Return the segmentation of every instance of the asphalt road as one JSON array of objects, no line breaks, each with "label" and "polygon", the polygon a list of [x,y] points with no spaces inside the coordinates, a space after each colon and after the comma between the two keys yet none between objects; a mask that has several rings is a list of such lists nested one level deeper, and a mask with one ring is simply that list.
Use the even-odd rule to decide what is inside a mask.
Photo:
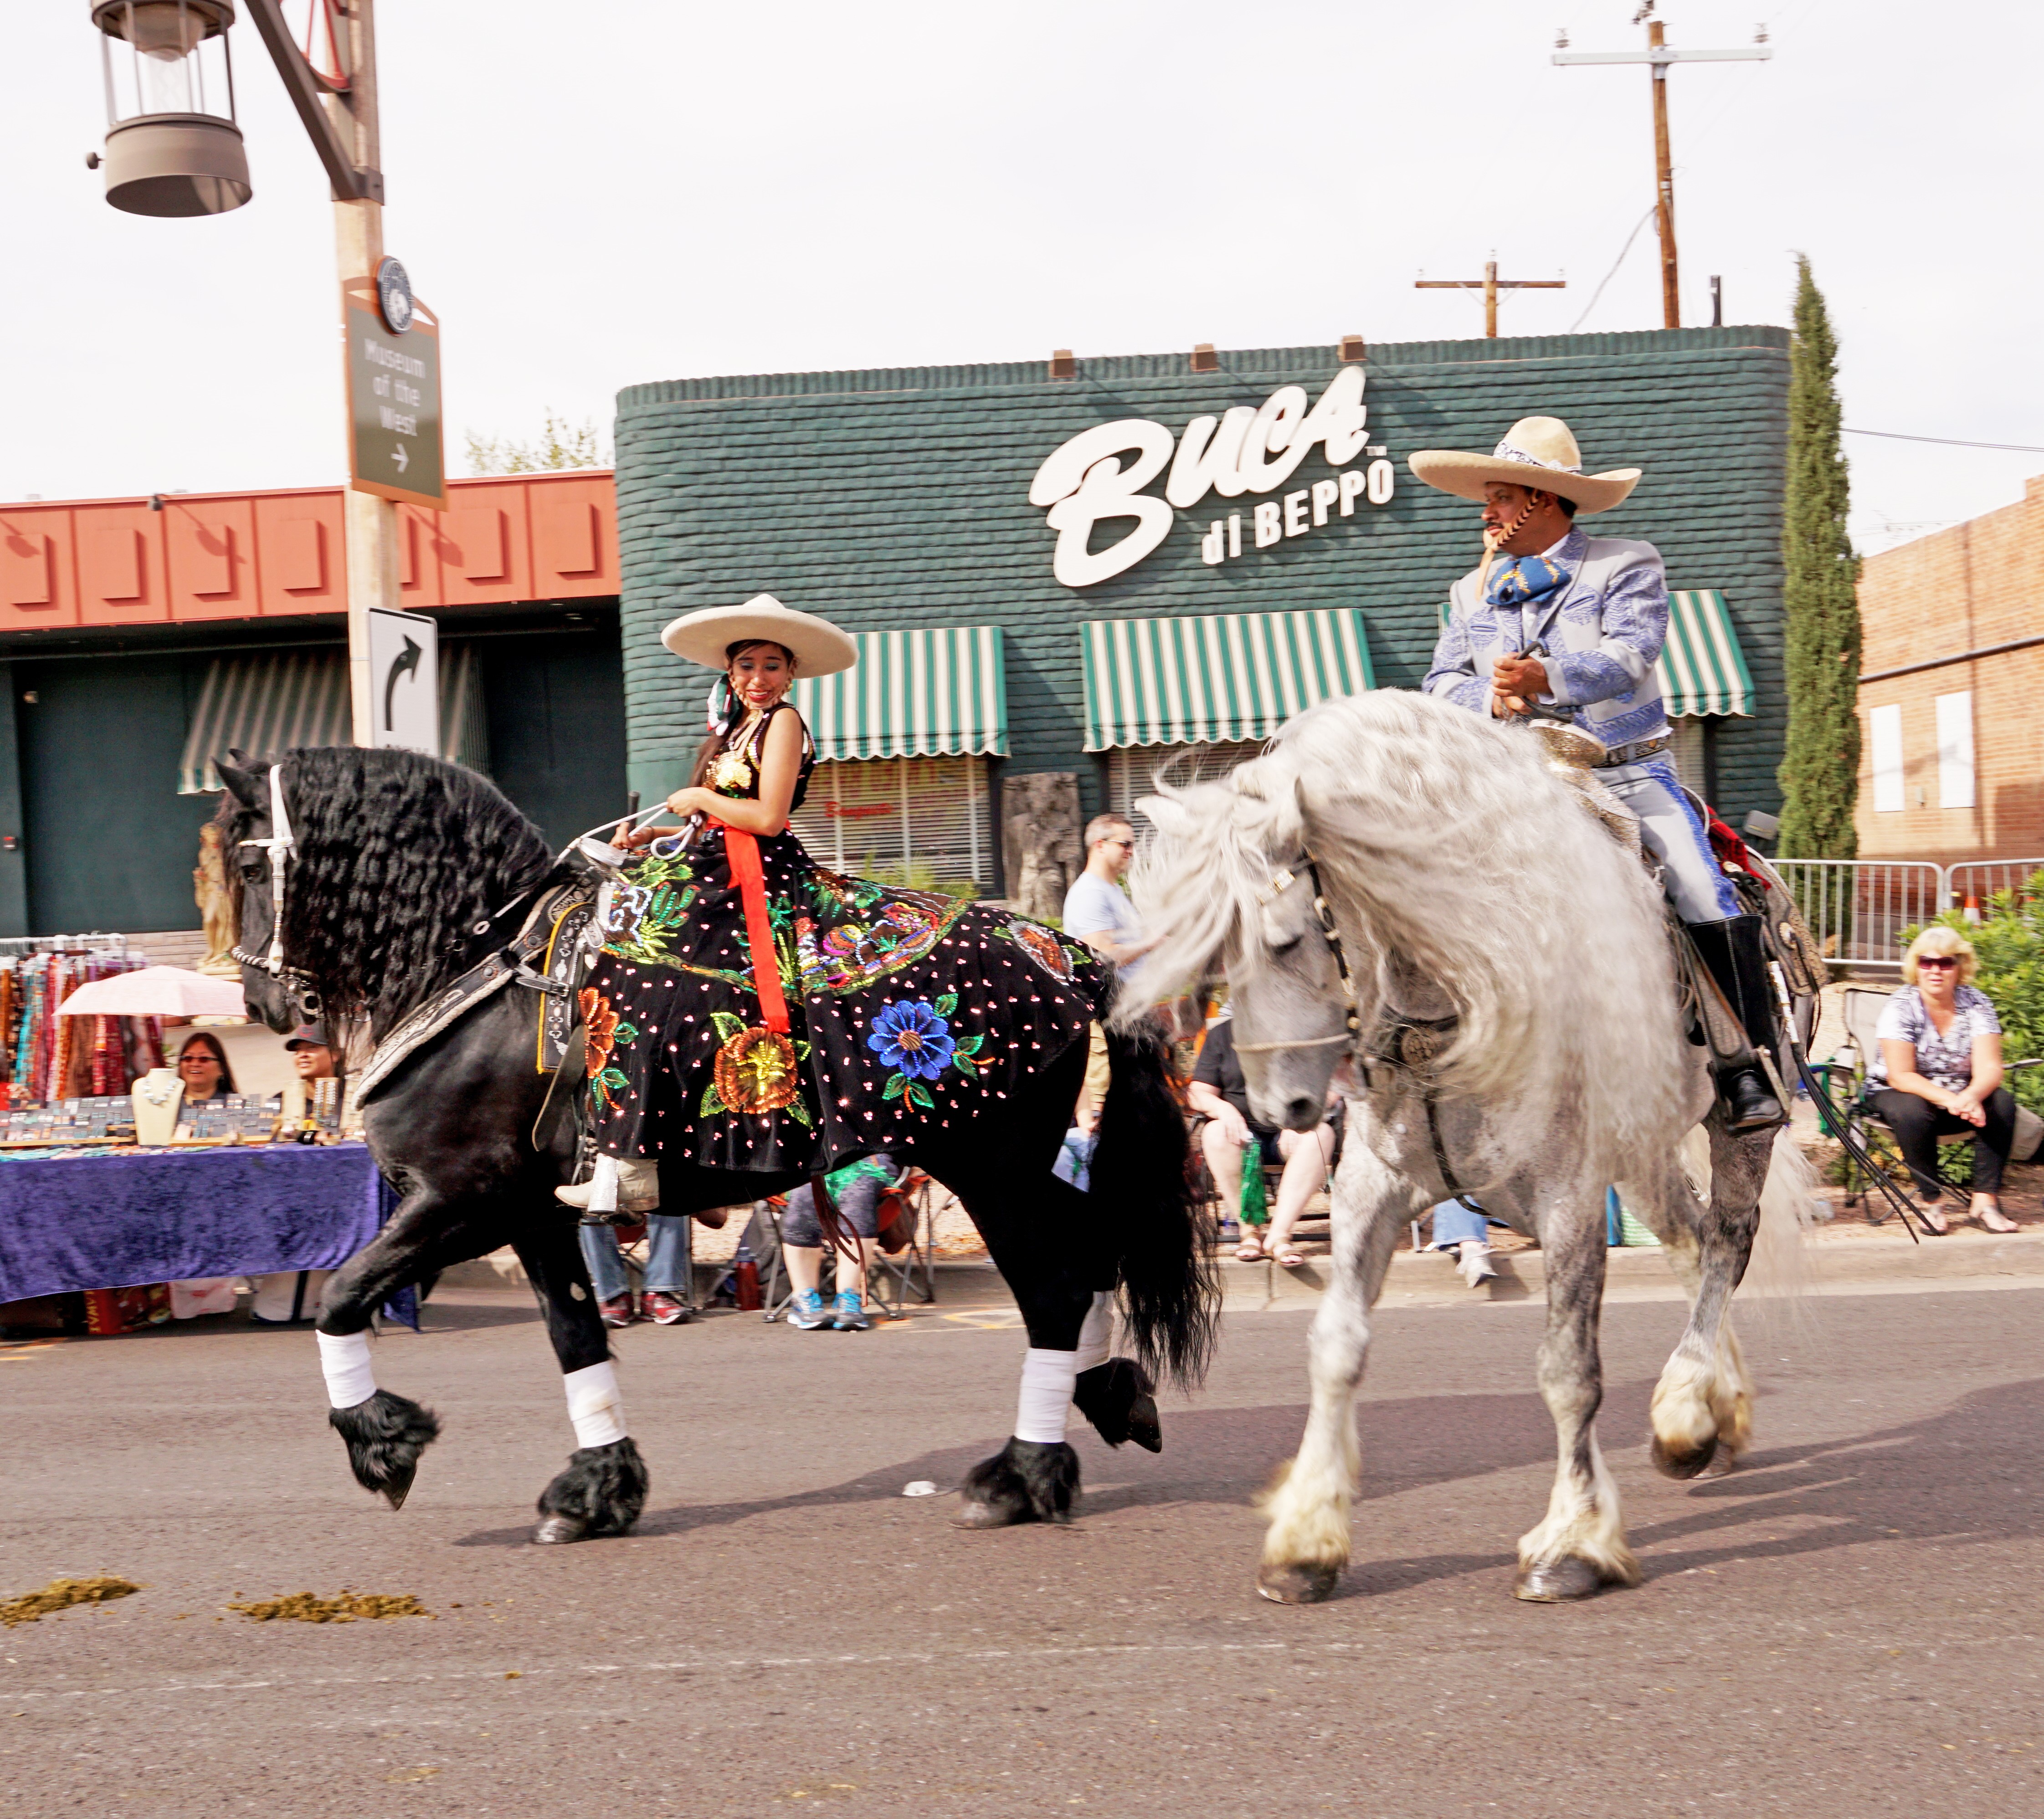
[{"label": "asphalt road", "polygon": [[[0,1349],[0,1595],[95,1572],[142,1581],[140,1596],[0,1630],[0,1811],[12,1814],[2015,1814],[2044,1811],[2039,1675],[2044,1288],[1813,1299],[1800,1326],[1748,1337],[1764,1383],[1756,1455],[1731,1478],[1679,1487],[1653,1475],[1642,1445],[1647,1396],[1680,1310],[1651,1303],[1608,1309],[1604,1437],[1647,1583],[1577,1607],[1526,1606],[1511,1598],[1513,1538],[1541,1514],[1551,1472],[1551,1429],[1530,1381],[1540,1311],[1522,1303],[1387,1311],[1365,1400],[1358,1559],[1331,1604],[1286,1610],[1254,1596],[1254,1493],[1295,1442],[1302,1417],[1304,1314],[1233,1315],[1207,1393],[1168,1411],[1162,1458],[1078,1440],[1088,1482],[1083,1519],[1065,1530],[955,1531],[947,1497],[904,1498],[909,1481],[951,1482],[1006,1432],[1022,1336],[953,1312],[862,1335],[801,1334],[740,1315],[621,1336],[627,1405],[655,1474],[650,1513],[635,1538],[551,1550],[526,1545],[532,1500],[570,1449],[559,1384],[536,1319],[516,1292],[468,1292],[428,1311],[435,1330],[378,1344],[381,1380],[437,1406],[448,1426],[402,1514],[375,1506],[347,1478],[307,1336],[231,1328]],[[338,1589],[417,1595],[433,1618],[325,1625],[256,1622],[221,1609],[232,1600]]]}]

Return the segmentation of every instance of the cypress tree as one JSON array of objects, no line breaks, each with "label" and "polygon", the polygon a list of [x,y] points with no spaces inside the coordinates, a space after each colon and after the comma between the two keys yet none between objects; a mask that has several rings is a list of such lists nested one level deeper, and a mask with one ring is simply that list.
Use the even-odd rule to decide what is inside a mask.
[{"label": "cypress tree", "polygon": [[1841,447],[1841,409],[1835,386],[1836,341],[1806,255],[1799,256],[1791,357],[1784,539],[1787,722],[1784,757],[1777,776],[1784,795],[1778,850],[1784,858],[1852,858],[1857,852],[1854,818],[1861,744],[1856,704],[1862,638],[1855,593],[1859,566],[1847,534],[1849,471]]}]

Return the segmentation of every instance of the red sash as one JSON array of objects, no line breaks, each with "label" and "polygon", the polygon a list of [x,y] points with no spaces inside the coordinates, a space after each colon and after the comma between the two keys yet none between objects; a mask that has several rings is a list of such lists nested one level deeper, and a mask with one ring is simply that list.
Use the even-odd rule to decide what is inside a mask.
[{"label": "red sash", "polygon": [[780,979],[778,961],[766,900],[763,862],[756,836],[710,816],[709,825],[722,828],[732,876],[740,888],[756,989],[766,1028],[785,1034],[791,1027]]}]

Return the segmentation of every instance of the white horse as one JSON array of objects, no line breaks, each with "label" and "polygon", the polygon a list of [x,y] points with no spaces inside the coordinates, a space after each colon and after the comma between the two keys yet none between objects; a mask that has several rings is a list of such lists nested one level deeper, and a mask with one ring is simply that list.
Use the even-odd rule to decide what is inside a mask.
[{"label": "white horse", "polygon": [[[1727,1315],[1766,1204],[1792,1233],[1809,1180],[1799,1153],[1773,1130],[1737,1136],[1721,1120],[1704,1051],[1685,1038],[1662,908],[1651,877],[1544,762],[1538,738],[1416,693],[1387,691],[1323,704],[1289,723],[1265,752],[1220,781],[1147,799],[1139,805],[1159,831],[1134,881],[1145,929],[1162,939],[1139,973],[1142,999],[1161,1001],[1224,966],[1252,1110],[1269,1125],[1302,1130],[1317,1124],[1331,1081],[1348,1100],[1348,1138],[1334,1185],[1332,1278],[1311,1330],[1312,1406],[1301,1449],[1269,1496],[1259,1591],[1285,1603],[1327,1598],[1350,1554],[1350,1506],[1359,1461],[1353,1411],[1377,1300],[1398,1235],[1422,1210],[1460,1192],[1541,1245],[1550,1307],[1537,1377],[1558,1433],[1558,1472],[1546,1515],[1519,1541],[1518,1596],[1545,1602],[1583,1597],[1641,1576],[1593,1427],[1601,1393],[1598,1326],[1606,1248],[1604,1189],[1614,1183],[1660,1237],[1692,1302],[1690,1320],[1652,1399],[1653,1459],[1679,1478],[1732,1461],[1750,1443],[1751,1387]],[[1699,1124],[1708,1137],[1711,1188],[1704,1203],[1683,1176],[1677,1146]]]}]

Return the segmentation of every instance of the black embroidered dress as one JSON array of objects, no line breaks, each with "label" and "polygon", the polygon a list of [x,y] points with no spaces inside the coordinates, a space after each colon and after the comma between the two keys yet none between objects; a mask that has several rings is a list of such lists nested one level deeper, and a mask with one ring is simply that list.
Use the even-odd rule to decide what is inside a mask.
[{"label": "black embroidered dress", "polygon": [[[878,1150],[905,1150],[982,1117],[1087,1033],[1111,991],[1112,970],[1089,949],[1039,924],[992,906],[844,877],[817,865],[791,831],[757,839],[765,908],[789,1028],[777,1031],[754,984],[752,950],[734,857],[743,868],[747,837],[709,825],[687,848],[678,837],[656,840],[609,893],[603,950],[583,999],[595,1131],[603,1153],[621,1157],[678,1157],[713,1169],[768,1171],[823,1169]],[[754,800],[770,716],[738,728],[711,768],[710,786],[723,795]],[[800,807],[815,760],[807,730],[793,806]]]}]

